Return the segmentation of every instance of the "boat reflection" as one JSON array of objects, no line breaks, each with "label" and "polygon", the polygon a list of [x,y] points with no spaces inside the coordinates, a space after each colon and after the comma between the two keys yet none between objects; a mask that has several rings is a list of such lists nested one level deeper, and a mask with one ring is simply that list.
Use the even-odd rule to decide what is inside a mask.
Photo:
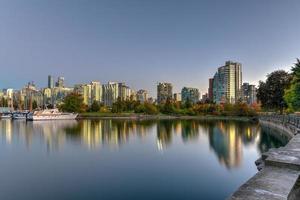
[{"label": "boat reflection", "polygon": [[267,133],[257,124],[242,122],[220,121],[177,120],[144,120],[140,121],[128,120],[86,120],[78,121],[74,120],[62,121],[42,121],[32,122],[20,121],[0,120],[0,140],[5,141],[6,144],[11,144],[15,141],[23,141],[30,150],[32,144],[38,142],[46,147],[47,151],[60,150],[67,143],[78,145],[95,150],[107,147],[115,149],[119,149],[123,145],[127,144],[131,138],[138,138],[145,141],[149,137],[154,136],[158,150],[166,150],[169,146],[173,144],[175,137],[179,137],[182,143],[197,141],[203,139],[203,136],[208,139],[208,143],[211,150],[216,156],[219,162],[228,169],[240,166],[243,158],[243,148],[254,146],[261,152],[267,151],[270,148],[278,147],[287,142],[287,138],[277,138]]}]

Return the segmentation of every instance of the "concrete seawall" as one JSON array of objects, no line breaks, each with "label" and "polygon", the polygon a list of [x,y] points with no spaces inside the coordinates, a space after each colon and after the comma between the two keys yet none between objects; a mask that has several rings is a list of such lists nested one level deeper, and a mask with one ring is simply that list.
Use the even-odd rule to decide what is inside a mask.
[{"label": "concrete seawall", "polygon": [[289,116],[270,115],[266,116],[260,116],[260,124],[271,130],[276,130],[290,139],[286,146],[276,149],[271,149],[267,152],[262,154],[262,158],[256,162],[260,171],[245,183],[230,197],[227,199],[234,200],[293,200],[300,199],[300,133],[300,117],[294,116]]}]

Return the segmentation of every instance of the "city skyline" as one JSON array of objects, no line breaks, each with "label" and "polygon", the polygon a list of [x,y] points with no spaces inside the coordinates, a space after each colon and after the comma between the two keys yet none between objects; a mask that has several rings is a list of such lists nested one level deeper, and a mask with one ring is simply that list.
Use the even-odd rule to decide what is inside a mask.
[{"label": "city skyline", "polygon": [[[0,65],[2,70],[0,88],[19,88],[29,81],[34,79],[37,85],[46,86],[44,76],[51,74],[55,76],[63,75],[68,80],[66,84],[71,85],[97,80],[104,82],[115,80],[128,83],[134,88],[149,88],[150,95],[155,97],[155,83],[163,81],[174,83],[174,91],[180,91],[181,86],[196,87],[203,93],[208,86],[207,77],[212,77],[216,67],[221,66],[225,60],[234,60],[242,63],[244,67],[245,81],[255,85],[260,80],[265,79],[265,74],[276,69],[289,69],[298,55],[298,46],[297,41],[300,30],[297,26],[297,9],[299,2],[290,0],[289,3],[278,1],[267,2],[255,1],[248,2],[230,1],[217,3],[209,1],[191,1],[187,2],[179,1],[133,1],[127,2],[91,1],[87,4],[79,1],[66,1],[62,2],[48,1],[39,4],[33,1],[1,1],[0,6],[1,19],[0,28],[1,47],[0,52]],[[235,12],[225,12],[232,9]]]},{"label": "city skyline", "polygon": [[33,102],[35,102],[34,107],[42,108],[50,105],[56,108],[57,106],[62,104],[64,100],[69,94],[74,93],[82,96],[84,106],[91,107],[94,102],[110,108],[119,100],[124,101],[128,100],[133,101],[145,102],[157,104],[164,104],[169,101],[177,102],[187,106],[199,103],[211,103],[222,104],[227,103],[234,104],[238,102],[242,102],[248,105],[255,105],[257,102],[257,89],[255,85],[243,81],[242,63],[231,61],[225,61],[225,65],[218,67],[213,77],[207,79],[209,86],[206,91],[201,94],[198,88],[190,87],[183,85],[181,91],[179,92],[173,90],[173,83],[167,82],[157,82],[156,98],[148,94],[149,89],[142,88],[134,89],[129,86],[124,82],[117,82],[109,81],[105,83],[93,80],[88,83],[77,83],[71,86],[65,85],[65,76],[58,76],[56,82],[53,80],[57,78],[50,75],[47,76],[47,87],[39,87],[32,82],[28,82],[25,86],[16,90],[9,88],[0,90],[0,95],[2,106],[6,105],[11,108],[26,109],[32,110],[33,106]]},{"label": "city skyline", "polygon": [[[79,82],[71,83],[73,84],[68,83],[68,80],[65,81],[65,76],[61,74],[54,76],[53,74],[49,74],[44,77],[44,81],[40,86],[35,80],[29,80],[25,82],[18,87],[17,88],[11,87],[0,87],[0,89],[10,89],[19,90],[28,84],[35,84],[35,86],[39,89],[47,88],[60,87],[74,88],[76,85],[81,84],[88,84],[91,82],[100,82],[101,84],[105,84],[110,82],[123,83],[127,83],[131,81],[121,81],[112,79],[107,81],[103,81],[98,79],[94,79],[88,80],[85,82],[83,82],[79,80]],[[176,85],[176,90],[174,90],[174,93],[180,93],[183,87],[197,88],[202,96],[202,94],[210,93],[209,92],[209,83],[210,79],[213,79],[215,72],[211,76],[207,76],[207,84],[206,88],[202,86],[197,86],[189,85],[185,84],[181,85],[176,84],[176,82],[168,81],[160,80],[162,81],[153,81],[153,86],[149,88],[142,88],[138,86],[139,84],[135,87],[130,87],[135,90],[146,89],[149,93],[153,97],[157,96],[157,89],[156,91],[157,84],[167,82],[172,84],[172,88]],[[226,62],[234,62],[236,61],[230,60],[224,61]],[[215,70],[223,66],[221,65],[215,68]],[[245,82],[250,83],[247,81],[242,81]],[[202,91],[201,88],[205,88]],[[258,85],[253,83],[253,85]],[[45,78],[46,76],[47,78],[46,80]]]}]

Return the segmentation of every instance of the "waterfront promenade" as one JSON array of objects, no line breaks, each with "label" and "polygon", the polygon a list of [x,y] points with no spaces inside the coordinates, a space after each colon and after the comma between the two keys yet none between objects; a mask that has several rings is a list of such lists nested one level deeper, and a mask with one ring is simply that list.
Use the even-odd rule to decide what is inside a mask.
[{"label": "waterfront promenade", "polygon": [[294,200],[299,199],[300,189],[300,180],[299,182],[300,169],[300,116],[292,115],[264,115],[259,118],[261,125],[272,130],[278,130],[283,134],[292,139],[289,142],[286,146],[276,149],[272,149],[262,155],[262,157],[256,163],[260,171],[253,177],[244,184],[230,197],[227,199],[234,200],[256,200]]}]

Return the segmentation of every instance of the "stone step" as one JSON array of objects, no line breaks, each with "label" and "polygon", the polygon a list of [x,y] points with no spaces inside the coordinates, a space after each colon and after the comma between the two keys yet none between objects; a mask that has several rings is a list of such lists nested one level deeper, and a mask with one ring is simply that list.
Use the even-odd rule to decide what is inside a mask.
[{"label": "stone step", "polygon": [[229,200],[287,200],[292,190],[298,179],[299,175],[299,171],[274,167],[266,167],[259,172],[253,177],[240,187],[232,196],[227,199]]},{"label": "stone step", "polygon": [[294,151],[291,149],[284,149],[286,150],[281,150],[275,151],[269,154],[267,158],[265,160],[265,166],[272,166],[286,168],[297,170],[300,170],[300,152],[296,151]]}]

